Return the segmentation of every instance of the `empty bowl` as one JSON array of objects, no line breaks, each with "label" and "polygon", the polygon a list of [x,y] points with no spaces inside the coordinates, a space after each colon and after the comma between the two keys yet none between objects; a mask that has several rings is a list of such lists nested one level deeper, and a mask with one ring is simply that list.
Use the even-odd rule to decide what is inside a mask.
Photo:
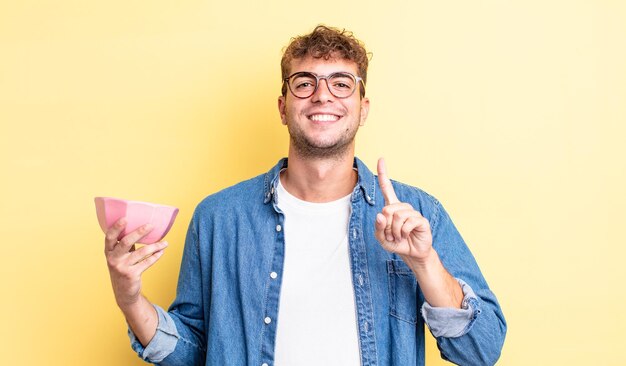
[{"label": "empty bowl", "polygon": [[127,225],[118,238],[118,240],[142,226],[146,224],[150,224],[154,227],[151,232],[137,242],[144,244],[151,244],[160,241],[169,231],[173,224],[179,210],[177,207],[151,203],[119,199],[108,197],[95,197],[95,201],[97,216],[101,229],[105,232],[115,223],[120,219],[126,217]]}]

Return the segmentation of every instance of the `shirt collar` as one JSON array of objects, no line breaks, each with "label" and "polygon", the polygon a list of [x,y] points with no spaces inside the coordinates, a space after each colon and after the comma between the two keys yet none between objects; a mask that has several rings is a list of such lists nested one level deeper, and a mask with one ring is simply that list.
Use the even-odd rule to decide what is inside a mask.
[{"label": "shirt collar", "polygon": [[[358,178],[357,185],[362,190],[362,195],[365,199],[367,203],[373,206],[375,203],[375,191],[376,193],[375,179],[376,179],[374,175],[361,160],[355,157],[353,167],[357,169]],[[264,204],[267,204],[275,195],[280,174],[280,171],[288,167],[288,158],[283,158],[278,161],[278,163],[265,174],[264,185]]]}]

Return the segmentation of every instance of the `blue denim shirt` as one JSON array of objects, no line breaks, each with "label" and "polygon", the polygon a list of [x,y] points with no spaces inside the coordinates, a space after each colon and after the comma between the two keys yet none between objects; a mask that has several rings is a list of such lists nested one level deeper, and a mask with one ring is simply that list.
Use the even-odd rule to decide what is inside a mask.
[{"label": "blue denim shirt", "polygon": [[[133,349],[146,361],[163,365],[248,365],[269,366],[273,364],[284,256],[284,216],[277,206],[275,193],[280,171],[287,166],[287,160],[283,159],[267,173],[243,182],[205,198],[196,209],[188,229],[175,300],[167,313],[156,305],[159,322],[156,335],[144,349],[129,329]],[[394,189],[400,201],[409,203],[429,220],[433,236],[433,245],[445,267],[460,283],[464,292],[463,309],[434,308],[425,302],[413,273],[397,255],[385,251],[374,237],[375,217],[385,204],[377,179],[359,159],[355,158],[358,180],[351,197],[352,208],[349,224],[349,254],[357,316],[361,364],[365,366],[397,366],[424,365],[424,321],[435,337],[443,358],[462,365],[492,365],[498,358],[505,338],[506,324],[495,295],[491,292],[472,255],[444,209],[437,200],[420,189],[392,181]],[[328,324],[328,330],[332,333],[332,324]]]}]

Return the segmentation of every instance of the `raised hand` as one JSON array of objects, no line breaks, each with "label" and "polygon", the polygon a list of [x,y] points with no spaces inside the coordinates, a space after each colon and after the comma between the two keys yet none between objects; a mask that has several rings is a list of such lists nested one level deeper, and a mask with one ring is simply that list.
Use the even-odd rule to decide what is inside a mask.
[{"label": "raised hand", "polygon": [[429,222],[409,204],[400,202],[387,175],[384,159],[380,158],[378,162],[378,174],[379,182],[385,201],[382,213],[376,214],[375,235],[385,250],[398,254],[414,273],[426,300],[431,306],[460,308],[463,297],[463,293],[459,284],[446,270],[432,246],[432,235]]},{"label": "raised hand", "polygon": [[385,201],[385,206],[380,213],[376,215],[375,234],[376,238],[382,245],[385,250],[404,256],[410,257],[413,260],[421,260],[426,258],[432,253],[432,234],[428,220],[425,218],[408,203],[399,202],[390,180],[387,175],[384,158],[378,159],[378,176],[379,182]]}]

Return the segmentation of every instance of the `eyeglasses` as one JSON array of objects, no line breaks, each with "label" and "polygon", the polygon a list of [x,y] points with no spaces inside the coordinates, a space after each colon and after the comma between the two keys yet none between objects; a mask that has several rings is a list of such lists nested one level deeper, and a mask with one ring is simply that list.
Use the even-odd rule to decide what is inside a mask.
[{"label": "eyeglasses", "polygon": [[[297,98],[304,99],[311,97],[316,92],[321,80],[325,78],[328,89],[332,95],[338,98],[347,98],[353,95],[360,81],[362,84],[364,79],[347,72],[337,72],[325,76],[316,74],[309,72],[296,72],[282,81],[287,85],[292,94]],[[361,96],[365,94],[364,83],[361,92]],[[283,96],[287,92],[283,86]]]}]

